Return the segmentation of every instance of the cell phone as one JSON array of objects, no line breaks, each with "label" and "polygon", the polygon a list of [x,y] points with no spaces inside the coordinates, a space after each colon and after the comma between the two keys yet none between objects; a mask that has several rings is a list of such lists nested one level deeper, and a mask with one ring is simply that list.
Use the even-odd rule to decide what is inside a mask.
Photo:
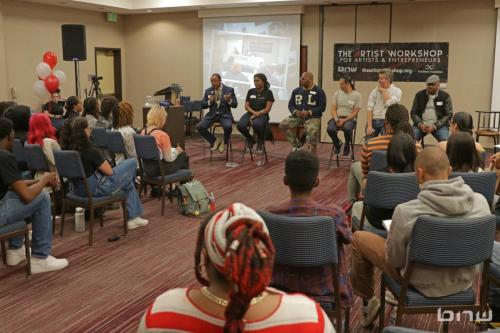
[{"label": "cell phone", "polygon": [[108,240],[109,242],[113,242],[119,240],[120,238],[121,237],[117,235],[113,235],[109,237]]}]

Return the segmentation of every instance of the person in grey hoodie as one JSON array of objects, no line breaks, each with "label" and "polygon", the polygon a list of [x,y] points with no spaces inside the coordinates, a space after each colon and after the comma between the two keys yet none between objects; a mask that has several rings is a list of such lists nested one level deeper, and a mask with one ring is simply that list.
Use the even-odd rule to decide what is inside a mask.
[{"label": "person in grey hoodie", "polygon": [[[378,267],[397,281],[401,282],[407,263],[408,246],[411,239],[411,234],[417,218],[424,215],[443,217],[479,217],[491,214],[487,201],[481,194],[475,193],[466,185],[461,177],[448,179],[451,169],[446,153],[440,147],[428,147],[418,155],[415,165],[416,177],[421,189],[417,199],[398,205],[395,210],[392,218],[392,222],[387,240],[370,232],[359,231],[354,234],[352,260],[352,283],[355,294],[363,298],[363,315],[362,326],[369,326],[377,315],[380,305],[379,301],[374,295],[374,267]],[[409,283],[421,293],[427,297],[440,297],[450,295],[466,289],[470,287],[477,270],[475,266],[449,269],[426,267],[415,267]]]}]

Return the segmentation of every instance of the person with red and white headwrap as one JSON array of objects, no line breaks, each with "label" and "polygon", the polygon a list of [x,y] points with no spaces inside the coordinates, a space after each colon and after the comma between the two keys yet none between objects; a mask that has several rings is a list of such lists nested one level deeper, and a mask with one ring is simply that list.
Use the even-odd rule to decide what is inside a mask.
[{"label": "person with red and white headwrap", "polygon": [[291,295],[268,287],[271,280],[275,253],[267,228],[262,218],[252,209],[240,203],[235,203],[213,215],[203,222],[200,227],[195,255],[195,272],[197,279],[204,287],[192,288],[172,289],[161,295],[149,306],[140,323],[138,332],[220,332],[229,333],[252,332],[266,333],[277,332],[322,332],[329,333],[336,332],[327,316],[318,304],[300,293]]}]

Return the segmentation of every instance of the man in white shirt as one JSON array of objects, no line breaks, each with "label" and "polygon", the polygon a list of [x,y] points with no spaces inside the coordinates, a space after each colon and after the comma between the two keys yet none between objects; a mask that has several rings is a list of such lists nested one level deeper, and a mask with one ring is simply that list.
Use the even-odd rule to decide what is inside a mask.
[{"label": "man in white shirt", "polygon": [[402,93],[401,90],[393,84],[392,85],[393,77],[392,71],[388,69],[383,69],[378,72],[379,79],[378,80],[378,86],[370,92],[367,108],[367,118],[366,139],[369,139],[385,133],[384,124],[385,114],[388,106],[395,104],[400,102]]}]

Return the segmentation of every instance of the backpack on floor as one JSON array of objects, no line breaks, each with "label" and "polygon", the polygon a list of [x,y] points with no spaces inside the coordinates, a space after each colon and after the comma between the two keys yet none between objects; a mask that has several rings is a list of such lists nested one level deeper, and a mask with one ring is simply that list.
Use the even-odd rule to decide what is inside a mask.
[{"label": "backpack on floor", "polygon": [[182,184],[178,187],[179,191],[178,202],[181,213],[185,215],[198,216],[207,213],[209,210],[209,196],[205,188],[201,182],[197,180],[192,180],[192,181]]}]

